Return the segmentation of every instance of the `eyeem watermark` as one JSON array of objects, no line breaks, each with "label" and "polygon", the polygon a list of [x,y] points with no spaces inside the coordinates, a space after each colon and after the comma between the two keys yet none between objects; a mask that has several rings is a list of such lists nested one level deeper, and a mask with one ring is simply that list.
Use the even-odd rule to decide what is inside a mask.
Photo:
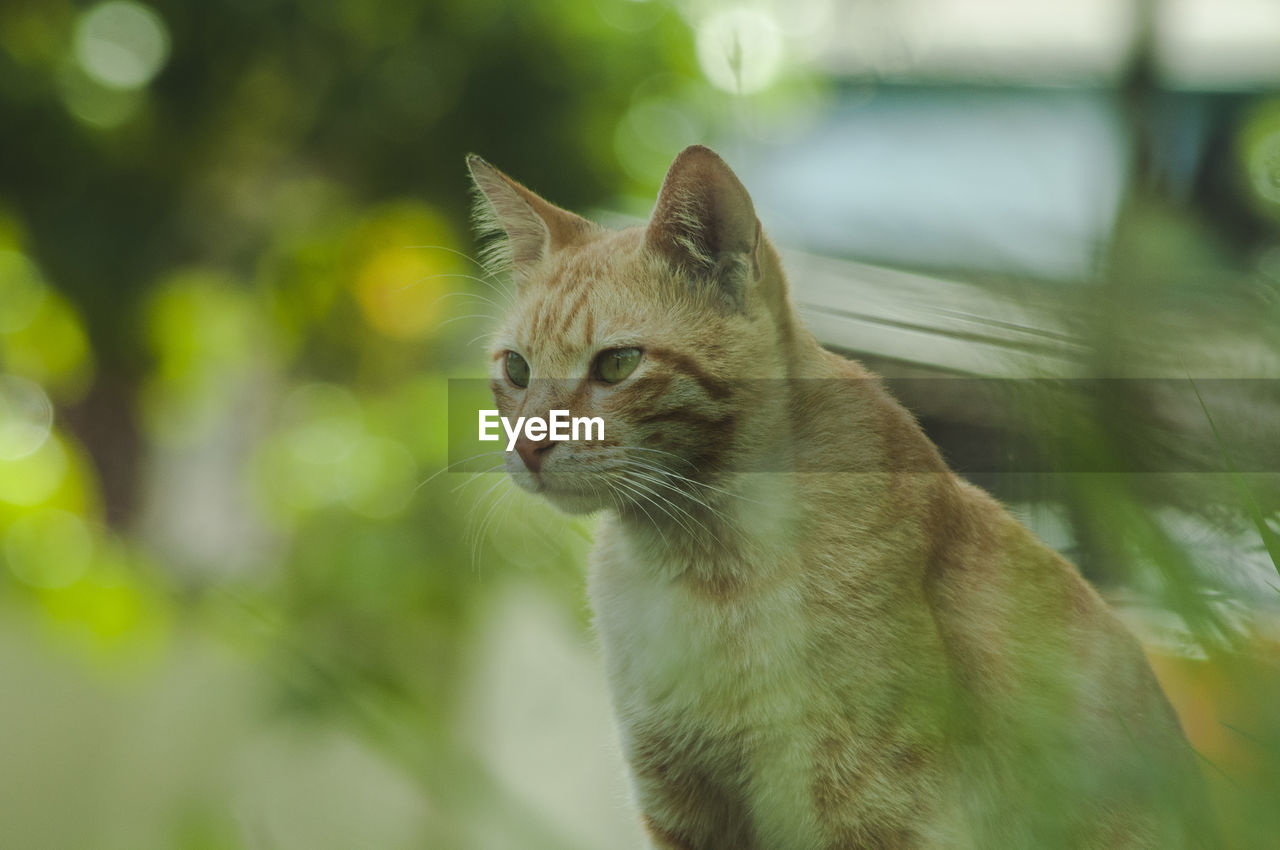
[{"label": "eyeem watermark", "polygon": [[482,441],[498,441],[501,435],[496,432],[500,424],[508,439],[506,451],[512,451],[522,430],[531,442],[549,439],[553,441],[577,440],[604,440],[604,421],[602,417],[572,417],[567,409],[554,409],[549,411],[549,417],[518,417],[513,424],[509,418],[500,416],[498,410],[482,409],[479,413],[479,426],[478,439]]},{"label": "eyeem watermark", "polygon": [[[1280,378],[1007,379],[1003,378],[913,377],[872,381],[868,379],[735,379],[728,387],[740,409],[750,399],[827,399],[834,403],[855,403],[883,385],[924,423],[954,470],[968,476],[1179,473],[1280,474]],[[446,410],[449,472],[461,474],[490,473],[514,434],[517,442],[530,423],[516,419],[514,411],[504,437],[489,378],[449,378]],[[863,451],[834,456],[829,452],[734,452],[732,470],[745,472],[898,473],[934,472],[937,465],[924,454],[897,451],[870,459]],[[682,452],[690,440],[701,441],[696,417],[680,423],[675,416],[650,426],[642,409],[630,418],[583,405],[576,414],[595,409],[608,423],[591,422],[589,437],[609,436],[578,443],[586,450],[608,444],[625,453],[632,442],[640,452],[652,434],[669,435],[664,451]],[[557,437],[574,434],[572,416],[530,406],[524,409],[555,421],[544,426]],[[567,390],[562,394],[548,393],[546,405],[576,406]],[[684,475],[696,459],[690,454],[688,462],[669,458]],[[653,412],[668,411],[674,397]]]}]

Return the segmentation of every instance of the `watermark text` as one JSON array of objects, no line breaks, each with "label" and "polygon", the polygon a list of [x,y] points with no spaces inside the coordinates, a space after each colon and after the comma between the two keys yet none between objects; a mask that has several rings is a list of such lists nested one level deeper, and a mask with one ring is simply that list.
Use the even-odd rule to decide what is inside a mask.
[{"label": "watermark text", "polygon": [[522,431],[531,441],[604,440],[604,421],[602,417],[573,417],[567,409],[553,409],[548,412],[548,417],[518,417],[514,420],[499,415],[499,410],[481,409],[479,413],[479,429],[478,440],[483,441],[497,441],[501,439],[498,429],[505,433],[507,440],[506,452],[512,451]]}]

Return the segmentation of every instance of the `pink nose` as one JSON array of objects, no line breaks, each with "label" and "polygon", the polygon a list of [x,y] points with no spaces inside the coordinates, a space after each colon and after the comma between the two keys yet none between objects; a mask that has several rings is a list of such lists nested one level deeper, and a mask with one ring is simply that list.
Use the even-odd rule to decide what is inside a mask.
[{"label": "pink nose", "polygon": [[515,448],[528,470],[533,473],[539,473],[546,456],[556,443],[547,438],[536,441],[530,439],[526,434],[522,433],[517,440]]}]

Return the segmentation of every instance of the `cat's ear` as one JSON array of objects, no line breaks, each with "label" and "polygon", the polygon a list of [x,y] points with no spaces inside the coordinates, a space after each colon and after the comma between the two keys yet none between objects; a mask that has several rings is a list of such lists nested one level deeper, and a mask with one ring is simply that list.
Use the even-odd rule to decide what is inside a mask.
[{"label": "cat's ear", "polygon": [[760,275],[758,257],[761,231],[750,196],[735,174],[715,152],[700,144],[685,149],[675,158],[665,178],[645,236],[646,245],[697,280],[715,285],[739,310],[745,305],[747,286]]},{"label": "cat's ear", "polygon": [[498,266],[510,266],[518,270],[538,262],[561,248],[579,241],[593,229],[594,225],[579,216],[553,205],[503,173],[475,154],[469,154],[466,161],[477,191],[474,214],[477,230],[482,237],[494,236],[485,259]]}]

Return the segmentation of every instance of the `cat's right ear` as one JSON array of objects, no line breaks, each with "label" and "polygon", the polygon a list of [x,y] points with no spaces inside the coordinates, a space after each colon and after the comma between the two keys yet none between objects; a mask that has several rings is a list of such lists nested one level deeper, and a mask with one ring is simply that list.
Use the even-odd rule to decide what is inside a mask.
[{"label": "cat's right ear", "polygon": [[477,190],[474,214],[476,229],[481,237],[495,237],[486,250],[486,265],[514,268],[517,272],[537,263],[559,249],[582,240],[594,227],[590,222],[550,203],[503,173],[475,154],[467,156],[467,165]]},{"label": "cat's right ear", "polygon": [[650,249],[696,279],[710,284],[732,305],[740,310],[745,305],[747,289],[760,275],[758,254],[761,238],[761,229],[747,190],[726,163],[712,149],[694,144],[679,153],[668,170],[646,231],[645,240]]}]

